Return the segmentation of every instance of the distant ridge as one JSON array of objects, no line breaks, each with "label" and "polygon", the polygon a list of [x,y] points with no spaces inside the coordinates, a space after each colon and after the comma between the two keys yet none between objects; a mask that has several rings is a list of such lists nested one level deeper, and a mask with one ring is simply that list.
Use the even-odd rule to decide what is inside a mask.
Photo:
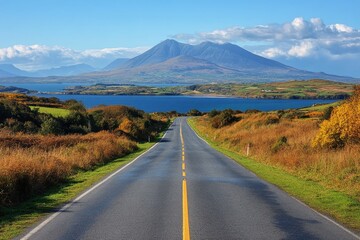
[{"label": "distant ridge", "polygon": [[105,71],[107,71],[112,70],[121,66],[130,59],[128,58],[120,58],[116,59],[102,69]]},{"label": "distant ridge", "polygon": [[89,65],[85,64],[78,64],[53,68],[34,71],[25,71],[18,68],[11,64],[0,64],[0,78],[15,77],[37,77],[60,76],[70,76],[82,74],[92,72],[94,72],[96,69]]},{"label": "distant ridge", "polygon": [[191,84],[232,82],[243,83],[261,83],[294,80],[321,79],[345,82],[359,82],[360,80],[354,78],[307,71],[294,68],[273,60],[262,57],[252,53],[234,44],[228,43],[220,44],[212,42],[204,42],[197,45],[192,45],[178,42],[171,39],[167,39],[140,55],[130,59],[125,59],[119,58],[112,62],[101,71],[85,73],[80,75],[64,77],[33,78],[29,79],[18,77],[13,81],[58,82],[93,82],[130,84],[137,83],[187,83]]}]

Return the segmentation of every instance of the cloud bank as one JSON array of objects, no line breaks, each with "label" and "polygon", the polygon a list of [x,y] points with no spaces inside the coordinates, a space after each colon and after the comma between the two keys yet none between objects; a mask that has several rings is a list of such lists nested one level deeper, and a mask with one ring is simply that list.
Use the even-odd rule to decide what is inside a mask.
[{"label": "cloud bank", "polygon": [[201,32],[193,34],[179,34],[172,36],[173,38],[193,44],[199,43],[204,41],[227,42],[236,43],[257,54],[265,57],[274,59],[291,66],[312,71],[323,71],[328,73],[358,77],[360,77],[360,29],[355,28],[342,23],[326,24],[319,18],[312,18],[308,20],[301,17],[297,17],[291,21],[280,24],[271,24],[248,27],[237,26],[206,32]]},{"label": "cloud bank", "polygon": [[102,67],[117,58],[128,58],[136,56],[149,49],[145,47],[129,48],[115,48],[93,49],[81,51],[71,49],[58,46],[32,45],[15,45],[10,47],[0,49],[0,64],[8,63],[13,64],[25,70],[35,70],[76,64],[81,63],[86,63],[94,66],[95,67]]},{"label": "cloud bank", "polygon": [[282,57],[293,58],[301,58],[319,56],[326,56],[334,59],[343,57],[347,58],[360,56],[360,30],[340,23],[327,25],[319,18],[312,18],[306,21],[303,17],[299,17],[290,22],[279,24],[261,25],[253,27],[241,27],[237,26],[229,28],[216,30],[209,32],[202,32],[194,34],[180,34],[172,36],[176,39],[186,41],[190,43],[196,43],[204,41],[229,42],[260,42],[262,46],[259,46],[257,53],[270,58]]}]

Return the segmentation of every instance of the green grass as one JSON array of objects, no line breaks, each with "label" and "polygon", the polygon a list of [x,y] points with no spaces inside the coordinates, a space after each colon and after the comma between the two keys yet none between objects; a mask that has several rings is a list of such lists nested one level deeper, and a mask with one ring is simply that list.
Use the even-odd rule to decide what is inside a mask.
[{"label": "green grass", "polygon": [[321,104],[309,107],[303,108],[299,109],[301,110],[306,111],[324,111],[326,108],[331,107],[335,107],[341,104],[343,102],[341,101],[337,101],[332,103],[326,104]]},{"label": "green grass", "polygon": [[45,107],[35,106],[31,106],[29,107],[33,110],[37,108],[40,113],[44,113],[53,115],[55,117],[64,117],[66,116],[71,112],[67,109],[59,108]]},{"label": "green grass", "polygon": [[193,119],[189,119],[188,121],[191,127],[215,149],[231,158],[263,179],[277,186],[308,205],[322,213],[331,217],[352,229],[360,230],[360,202],[356,199],[343,193],[326,188],[315,182],[302,179],[292,175],[278,168],[272,167],[240,155],[222,147],[217,143],[205,137],[205,135],[198,131]]},{"label": "green grass", "polygon": [[52,213],[54,209],[64,204],[77,196],[82,192],[101,180],[108,175],[131,161],[155,144],[154,142],[150,143],[146,143],[138,144],[139,149],[135,152],[89,171],[82,171],[68,178],[66,182],[60,186],[55,187],[51,189],[44,194],[33,198],[13,208],[0,208],[0,239],[11,239],[18,235],[31,225],[38,221],[46,215]]}]

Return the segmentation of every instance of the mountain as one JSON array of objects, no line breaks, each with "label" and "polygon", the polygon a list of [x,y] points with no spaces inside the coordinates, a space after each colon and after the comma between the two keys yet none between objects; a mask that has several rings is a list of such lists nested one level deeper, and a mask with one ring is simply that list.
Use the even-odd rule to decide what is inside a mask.
[{"label": "mountain", "polygon": [[[37,73],[40,76],[52,76],[44,78],[35,78],[27,79],[19,77],[10,81],[22,82],[27,81],[42,82],[80,82],[113,83],[127,84],[136,83],[187,83],[191,84],[232,82],[239,83],[259,83],[292,80],[321,79],[345,82],[359,82],[359,79],[348,77],[332,75],[301,70],[285,65],[279,62],[256,55],[236,45],[229,43],[220,44],[212,42],[204,42],[197,45],[185,44],[169,39],[162,42],[140,55],[131,59],[118,59],[112,62],[101,71],[95,71],[90,67],[84,67],[81,71],[77,68],[85,65],[77,65],[53,69],[41,74]],[[78,69],[73,71],[72,68]]]},{"label": "mountain", "polygon": [[11,64],[0,64],[0,78],[19,77],[38,77],[61,76],[70,76],[82,74],[92,72],[94,72],[96,69],[89,65],[85,64],[79,64],[54,68],[34,71],[25,71],[18,68]]},{"label": "mountain", "polygon": [[106,71],[112,70],[121,66],[123,65],[121,64],[123,64],[129,60],[129,58],[119,58],[115,60],[109,64],[105,67],[104,66],[103,70]]},{"label": "mountain", "polygon": [[94,72],[96,69],[89,65],[85,64],[77,64],[75,65],[63,66],[55,68],[40,70],[33,72],[30,73],[30,76],[42,77],[53,76],[68,76],[77,75],[85,73]]},{"label": "mountain", "polygon": [[217,65],[237,70],[255,70],[259,69],[264,70],[274,69],[293,70],[294,68],[287,66],[273,60],[267,59],[252,53],[236,45],[228,43],[224,44],[218,44],[211,42],[204,42],[198,45],[190,45],[177,42],[177,41],[168,39],[155,46],[146,52],[128,61],[120,66],[122,68],[131,68],[163,62],[175,57],[182,56],[190,56],[199,59],[208,61]]},{"label": "mountain", "polygon": [[[0,73],[0,77],[6,77],[21,76],[28,76],[29,73],[18,68],[11,64],[0,64]],[[1,73],[1,72],[5,72],[4,76]],[[7,75],[9,76],[6,76]]]},{"label": "mountain", "polygon": [[191,45],[178,42],[174,40],[165,40],[142,54],[118,65],[118,67],[106,72],[98,72],[86,74],[87,77],[95,81],[129,83],[198,83],[221,82],[268,82],[295,79],[299,80],[316,78],[347,82],[351,82],[357,80],[352,78],[311,72],[294,68],[273,60],[268,59],[254,54],[236,45],[228,43],[223,44],[219,44],[211,42],[206,42],[196,45]]},{"label": "mountain", "polygon": [[15,76],[15,75],[12,74],[0,69],[0,78],[7,78]]}]

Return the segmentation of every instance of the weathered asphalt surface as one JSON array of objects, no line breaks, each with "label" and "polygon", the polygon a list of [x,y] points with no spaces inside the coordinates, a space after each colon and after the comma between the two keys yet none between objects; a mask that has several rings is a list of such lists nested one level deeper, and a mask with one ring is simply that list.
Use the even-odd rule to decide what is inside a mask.
[{"label": "weathered asphalt surface", "polygon": [[[334,223],[328,220],[272,185],[267,183],[212,148],[200,139],[196,135],[187,124],[185,118],[178,118],[170,128],[163,140],[152,149],[126,168],[62,212],[40,229],[29,237],[29,239],[70,239],[183,239],[182,227],[183,221],[182,201],[183,197],[182,188],[182,152],[180,136],[180,125],[182,125],[185,153],[187,190],[187,197],[189,209],[189,218],[190,238],[195,239],[317,239],[335,240],[356,239],[356,237]],[[26,233],[18,238],[24,237]]]}]

